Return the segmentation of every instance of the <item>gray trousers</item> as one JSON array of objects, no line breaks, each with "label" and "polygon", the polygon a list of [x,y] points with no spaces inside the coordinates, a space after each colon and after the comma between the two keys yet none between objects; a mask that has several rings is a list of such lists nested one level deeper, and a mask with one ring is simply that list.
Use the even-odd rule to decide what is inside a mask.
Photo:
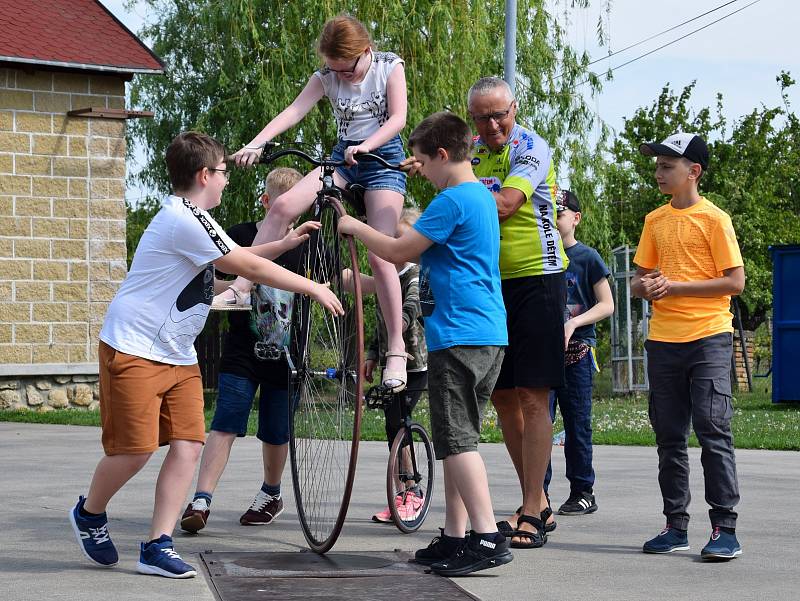
[{"label": "gray trousers", "polygon": [[724,333],[685,343],[675,343],[648,341],[644,344],[648,354],[649,400],[649,416],[656,438],[659,461],[659,482],[664,504],[663,512],[669,524],[680,529],[686,529],[689,521],[688,507],[691,499],[689,484],[689,463],[687,447],[691,423],[702,449],[701,458],[704,474],[706,502],[710,505],[709,516],[713,526],[735,528],[737,515],[733,508],[740,501],[730,421],[733,413],[730,376],[732,347],[732,334]]}]

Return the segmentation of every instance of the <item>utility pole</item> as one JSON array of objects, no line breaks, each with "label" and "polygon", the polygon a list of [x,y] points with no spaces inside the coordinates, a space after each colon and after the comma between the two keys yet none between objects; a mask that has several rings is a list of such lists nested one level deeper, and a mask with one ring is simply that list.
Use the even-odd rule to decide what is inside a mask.
[{"label": "utility pole", "polygon": [[505,36],[504,59],[504,79],[510,87],[513,95],[515,95],[516,69],[516,60],[517,56],[516,47],[517,17],[517,4],[516,0],[505,0]]}]

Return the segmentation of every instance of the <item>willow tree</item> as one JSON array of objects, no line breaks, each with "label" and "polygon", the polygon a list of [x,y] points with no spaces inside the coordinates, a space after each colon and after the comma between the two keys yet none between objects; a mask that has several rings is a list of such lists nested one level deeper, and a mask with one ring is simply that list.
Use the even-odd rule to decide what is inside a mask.
[{"label": "willow tree", "polygon": [[[294,99],[321,61],[314,51],[316,38],[326,19],[346,11],[368,25],[378,48],[396,52],[405,59],[409,100],[408,125],[402,136],[407,137],[414,125],[427,115],[446,108],[466,117],[466,91],[478,77],[503,74],[504,0],[368,0],[293,2],[270,0],[147,0],[152,18],[141,31],[167,66],[164,75],[137,78],[132,85],[132,105],[155,112],[155,119],[138,121],[129,133],[147,149],[148,163],[136,177],[153,190],[169,191],[162,157],[169,142],[180,130],[196,129],[208,132],[234,150],[248,141],[273,117]],[[558,165],[571,160],[569,174],[573,181],[585,182],[591,168],[586,137],[592,128],[592,115],[575,85],[589,77],[592,90],[598,88],[598,79],[586,74],[587,55],[578,55],[568,45],[562,23],[568,20],[571,7],[585,8],[589,0],[566,1],[558,19],[545,10],[546,0],[518,0],[518,56],[520,119],[534,126],[556,147]],[[216,217],[224,226],[256,216],[257,172],[235,171]],[[300,140],[314,147],[331,150],[335,136],[334,120],[327,101],[323,101],[296,127],[283,135],[286,141]],[[410,196],[425,204],[432,191],[420,180],[411,183]]]}]

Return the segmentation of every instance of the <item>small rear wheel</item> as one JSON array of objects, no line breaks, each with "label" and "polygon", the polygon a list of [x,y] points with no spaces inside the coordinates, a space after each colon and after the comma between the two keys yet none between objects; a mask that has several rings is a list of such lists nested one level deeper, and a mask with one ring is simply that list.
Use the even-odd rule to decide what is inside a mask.
[{"label": "small rear wheel", "polygon": [[434,457],[432,444],[428,432],[419,424],[413,423],[408,427],[401,428],[393,441],[389,458],[386,483],[388,504],[393,521],[399,530],[404,533],[410,533],[419,529],[428,514],[432,498],[434,483]]}]

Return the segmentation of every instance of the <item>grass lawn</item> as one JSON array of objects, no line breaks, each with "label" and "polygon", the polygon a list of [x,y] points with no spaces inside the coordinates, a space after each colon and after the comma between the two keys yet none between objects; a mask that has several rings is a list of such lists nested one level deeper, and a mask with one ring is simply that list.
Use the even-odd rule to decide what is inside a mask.
[{"label": "grass lawn", "polygon": [[[800,450],[800,404],[773,404],[767,391],[749,393],[736,393],[734,401],[735,412],[732,424],[736,448],[782,450]],[[647,401],[645,396],[600,396],[594,400],[593,416],[594,444],[651,446],[655,444],[647,413]],[[99,426],[100,421],[99,413],[82,410],[66,409],[41,412],[32,410],[24,411],[0,411],[0,421]],[[362,440],[385,440],[383,412],[365,409],[362,424]],[[490,405],[485,416],[482,437],[483,442],[501,442],[502,438],[494,409]],[[428,428],[429,412],[424,397],[415,411],[415,418]],[[205,419],[208,426],[213,414],[213,395],[209,393]],[[256,429],[256,415],[252,413],[247,432],[254,435]],[[560,415],[554,427],[555,432],[562,430]],[[692,435],[690,445],[697,446],[696,438]]]}]

